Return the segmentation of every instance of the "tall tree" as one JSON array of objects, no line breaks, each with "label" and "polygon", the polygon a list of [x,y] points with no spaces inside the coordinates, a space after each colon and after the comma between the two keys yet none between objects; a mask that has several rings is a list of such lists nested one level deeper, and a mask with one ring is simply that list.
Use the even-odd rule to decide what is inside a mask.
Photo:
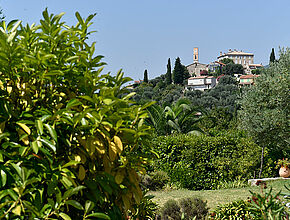
[{"label": "tall tree", "polygon": [[270,63],[272,63],[276,61],[275,56],[274,48],[273,47],[270,55]]},{"label": "tall tree", "polygon": [[146,83],[148,83],[148,74],[147,69],[145,69],[144,74],[144,80],[142,80]]},{"label": "tall tree", "polygon": [[281,52],[279,60],[272,65],[268,69],[264,69],[263,73],[257,79],[254,86],[250,87],[248,91],[246,91],[241,100],[241,109],[239,112],[240,126],[250,134],[262,148],[261,165],[259,176],[261,176],[263,167],[263,157],[264,149],[267,148],[271,150],[277,150],[279,149],[285,152],[285,156],[289,155],[289,120],[290,110],[289,101],[290,79],[290,48],[285,49],[287,50]]},{"label": "tall tree", "polygon": [[186,76],[185,75],[185,67],[182,65],[179,57],[176,58],[174,69],[173,72],[173,80],[174,84],[183,84],[183,82]]},{"label": "tall tree", "polygon": [[171,66],[171,62],[169,57],[167,67],[166,78],[166,82],[164,82],[168,85],[172,84],[172,79]]}]

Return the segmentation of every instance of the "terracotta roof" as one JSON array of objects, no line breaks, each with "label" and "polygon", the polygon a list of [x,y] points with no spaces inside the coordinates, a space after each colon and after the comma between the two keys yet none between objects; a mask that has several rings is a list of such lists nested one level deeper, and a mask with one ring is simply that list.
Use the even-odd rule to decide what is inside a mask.
[{"label": "terracotta roof", "polygon": [[215,63],[217,63],[224,66],[227,65],[223,63],[218,61],[215,61]]},{"label": "terracotta roof", "polygon": [[264,65],[260,64],[249,64],[249,66],[255,66],[262,67]]},{"label": "terracotta roof", "polygon": [[196,77],[191,77],[188,79],[203,79],[208,77],[206,76],[200,76]]},{"label": "terracotta roof", "polygon": [[240,76],[240,79],[250,79],[259,77],[261,75],[255,75],[249,74],[251,75],[244,75]]}]

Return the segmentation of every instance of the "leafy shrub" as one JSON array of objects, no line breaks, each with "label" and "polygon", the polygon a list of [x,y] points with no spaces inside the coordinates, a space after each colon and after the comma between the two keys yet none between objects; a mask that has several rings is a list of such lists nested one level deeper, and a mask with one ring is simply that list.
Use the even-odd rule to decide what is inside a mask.
[{"label": "leafy shrub", "polygon": [[135,204],[134,206],[134,210],[133,214],[131,211],[131,216],[129,213],[130,219],[142,219],[151,220],[155,219],[156,214],[157,216],[158,205],[154,202],[151,200],[155,197],[152,195],[147,195],[148,190],[144,190],[146,191],[143,191],[143,196],[139,204]]},{"label": "leafy shrub", "polygon": [[164,220],[172,219],[177,220],[181,220],[181,218],[182,214],[181,209],[177,201],[175,200],[168,200],[164,205],[162,209],[161,210],[161,219]]},{"label": "leafy shrub", "polygon": [[211,219],[218,219],[216,220],[225,219],[239,220],[246,219],[259,219],[261,218],[256,218],[251,215],[251,213],[248,208],[249,207],[249,203],[247,201],[239,200],[228,204],[226,204],[222,206],[217,207],[211,214]]},{"label": "leafy shrub", "polygon": [[272,187],[268,190],[263,190],[267,188],[266,183],[267,182],[258,182],[255,184],[260,185],[261,189],[261,193],[255,193],[250,191],[251,195],[252,193],[251,199],[249,202],[249,209],[254,217],[259,217],[259,219],[288,219],[289,215],[289,212],[287,215],[287,208],[280,198],[279,198],[281,195],[281,191],[273,195],[272,192]]},{"label": "leafy shrub", "polygon": [[162,220],[173,219],[183,219],[190,220],[195,218],[198,219],[205,219],[208,213],[207,203],[202,200],[198,198],[185,198],[178,201],[172,200],[168,200],[164,205],[164,206],[161,210],[161,218]]},{"label": "leafy shrub", "polygon": [[205,219],[206,215],[207,216],[209,208],[206,207],[207,205],[208,204],[199,198],[184,198],[179,201],[182,212],[183,214],[184,212],[184,219],[189,220],[194,219],[192,218],[196,217],[196,219]]},{"label": "leafy shrub", "polygon": [[185,135],[176,135],[156,137],[152,142],[152,145],[155,151],[161,156],[155,160],[155,169],[167,172],[170,177],[172,183],[180,183],[182,187],[196,190],[205,189],[216,189],[219,185],[219,183],[231,181],[238,178],[241,180],[251,178],[259,171],[260,147],[244,135],[235,130],[231,132],[224,132],[214,137],[202,135],[203,136]]},{"label": "leafy shrub", "polygon": [[211,214],[211,219],[251,219],[255,220],[266,219],[288,219],[289,213],[287,215],[287,208],[280,198],[281,194],[279,191],[277,194],[272,195],[272,188],[269,190],[264,190],[267,188],[266,183],[260,181],[256,184],[261,186],[261,193],[254,193],[250,191],[252,195],[250,199],[246,201],[241,200],[232,202],[233,203],[226,204],[215,209]]},{"label": "leafy shrub", "polygon": [[249,186],[249,184],[247,182],[243,181],[239,178],[238,179],[231,181],[220,181],[218,185],[217,184],[217,189],[228,189],[237,188],[241,188]]},{"label": "leafy shrub", "polygon": [[166,172],[162,171],[156,171],[151,173],[149,174],[150,175],[146,174],[142,176],[141,177],[141,186],[145,188],[145,189],[154,190],[152,191],[163,189],[170,181],[170,179]]},{"label": "leafy shrub", "polygon": [[145,141],[149,134],[149,127],[142,123],[147,116],[146,106],[135,105],[131,98],[134,94],[129,92],[123,85],[131,80],[120,71],[115,75],[102,74],[103,65],[102,56],[95,56],[95,43],[88,44],[89,27],[94,15],[84,19],[76,12],[77,24],[71,27],[61,21],[62,15],[50,15],[45,9],[40,25],[20,25],[19,21],[1,22],[0,35],[0,173],[0,219],[71,219],[70,215],[75,219],[97,218],[102,219],[122,219],[142,198],[138,174],[145,171],[144,167],[148,146]]}]

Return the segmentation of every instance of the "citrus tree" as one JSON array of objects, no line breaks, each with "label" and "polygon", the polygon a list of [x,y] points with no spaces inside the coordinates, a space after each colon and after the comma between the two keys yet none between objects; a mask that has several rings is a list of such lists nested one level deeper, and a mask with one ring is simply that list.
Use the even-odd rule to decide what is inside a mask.
[{"label": "citrus tree", "polygon": [[146,143],[149,127],[142,123],[146,117],[146,105],[136,105],[130,100],[134,93],[129,93],[123,85],[131,79],[124,77],[121,71],[114,76],[101,73],[105,63],[101,62],[102,56],[95,56],[95,43],[88,44],[89,28],[94,15],[84,19],[76,12],[77,24],[70,27],[60,20],[63,14],[54,15],[45,10],[39,25],[22,25],[20,21],[2,22],[0,29],[0,156],[0,219],[88,219],[92,218],[105,219],[124,219],[129,211],[134,212],[133,207],[140,202],[142,195],[139,185],[138,173],[143,172],[146,159],[143,152],[148,152]]}]

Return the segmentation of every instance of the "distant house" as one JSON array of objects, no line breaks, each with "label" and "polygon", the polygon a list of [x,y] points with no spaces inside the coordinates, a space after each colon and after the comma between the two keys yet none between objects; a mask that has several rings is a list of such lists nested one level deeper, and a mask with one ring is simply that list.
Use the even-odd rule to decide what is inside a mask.
[{"label": "distant house", "polygon": [[195,90],[198,90],[202,91],[207,90],[213,88],[216,84],[216,78],[212,76],[199,76],[197,77],[190,77],[188,80],[188,86],[186,87],[191,88]]},{"label": "distant house", "polygon": [[243,86],[246,85],[253,85],[256,78],[260,76],[258,75],[242,75],[241,77],[240,75],[240,80],[239,85]]},{"label": "distant house", "polygon": [[262,67],[262,65],[260,64],[254,64],[254,54],[252,53],[247,53],[242,51],[232,50],[231,49],[226,53],[224,53],[220,52],[220,54],[217,58],[219,62],[220,61],[225,58],[227,58],[232,59],[235,64],[241,64],[244,68],[244,70],[246,74],[250,74],[252,69],[256,69]]}]

